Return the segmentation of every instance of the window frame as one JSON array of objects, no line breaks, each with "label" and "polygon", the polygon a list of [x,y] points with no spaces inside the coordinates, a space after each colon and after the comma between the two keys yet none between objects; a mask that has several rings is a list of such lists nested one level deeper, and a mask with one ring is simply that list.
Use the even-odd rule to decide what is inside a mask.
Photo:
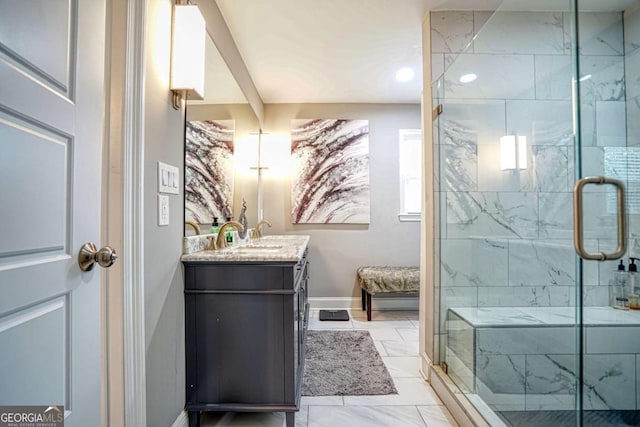
[{"label": "window frame", "polygon": [[[422,193],[423,177],[422,152],[423,148],[422,139],[422,129],[399,129],[398,138],[398,167],[400,198],[400,202],[398,218],[402,222],[406,221],[411,222],[420,221],[422,213]],[[417,139],[420,152],[418,159],[420,172],[418,177],[403,172],[403,167],[402,144],[408,141],[414,141]],[[405,195],[407,178],[412,179],[418,178],[420,185],[420,209],[417,213],[408,211]]]}]

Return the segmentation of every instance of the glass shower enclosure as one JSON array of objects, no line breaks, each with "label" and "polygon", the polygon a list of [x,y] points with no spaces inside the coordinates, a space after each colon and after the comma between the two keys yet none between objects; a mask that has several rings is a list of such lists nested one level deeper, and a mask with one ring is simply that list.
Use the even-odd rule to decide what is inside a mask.
[{"label": "glass shower enclosure", "polygon": [[[437,362],[491,425],[535,426],[576,425],[640,425],[640,311],[631,308],[640,308],[640,279],[628,272],[629,259],[640,255],[640,0],[505,1],[495,10],[440,10],[431,12],[434,177],[435,219],[434,241],[437,336]],[[625,273],[616,272],[618,263],[623,262]]]}]

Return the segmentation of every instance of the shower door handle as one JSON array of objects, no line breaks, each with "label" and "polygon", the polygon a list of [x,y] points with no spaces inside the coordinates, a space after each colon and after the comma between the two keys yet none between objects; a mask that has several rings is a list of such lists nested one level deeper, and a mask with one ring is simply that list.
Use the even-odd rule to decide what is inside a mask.
[{"label": "shower door handle", "polygon": [[[622,257],[625,253],[627,244],[625,207],[625,192],[623,182],[619,180],[600,176],[588,177],[578,180],[574,187],[574,247],[578,255],[584,259],[601,261],[617,259]],[[584,248],[583,229],[583,189],[588,184],[595,184],[597,185],[610,184],[615,186],[617,191],[617,246],[615,252],[611,253],[600,252],[595,254],[588,253]]]}]

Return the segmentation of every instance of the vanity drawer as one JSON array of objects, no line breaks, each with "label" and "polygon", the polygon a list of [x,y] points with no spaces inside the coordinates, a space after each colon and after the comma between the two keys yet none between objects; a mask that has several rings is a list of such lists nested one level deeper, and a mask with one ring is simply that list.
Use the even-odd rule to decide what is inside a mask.
[{"label": "vanity drawer", "polygon": [[291,278],[291,266],[244,265],[198,265],[185,265],[185,290],[225,291],[258,291],[292,289],[293,285]]}]

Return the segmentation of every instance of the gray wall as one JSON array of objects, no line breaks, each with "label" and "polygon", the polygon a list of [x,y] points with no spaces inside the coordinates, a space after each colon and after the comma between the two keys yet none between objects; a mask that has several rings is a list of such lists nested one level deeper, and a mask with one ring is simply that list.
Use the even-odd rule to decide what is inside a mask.
[{"label": "gray wall", "polygon": [[144,183],[144,279],[145,314],[147,426],[171,426],[184,406],[185,361],[184,356],[184,309],[182,268],[180,262],[183,230],[184,194],[170,195],[170,225],[159,227],[157,219],[157,161],[180,167],[180,178],[183,179],[183,118],[180,112],[172,109],[169,82],[171,19],[171,2],[167,0],[148,0],[147,5],[145,98]]},{"label": "gray wall", "polygon": [[271,143],[285,156],[290,150],[290,123],[291,119],[321,118],[368,119],[370,127],[370,177],[371,221],[370,225],[293,225],[290,221],[291,201],[289,177],[283,176],[271,177],[266,173],[264,192],[264,217],[272,222],[273,228],[265,231],[270,234],[286,233],[307,234],[311,235],[310,252],[310,297],[344,297],[359,296],[359,290],[356,283],[356,271],[359,266],[370,265],[419,266],[420,222],[400,222],[398,218],[399,208],[398,131],[402,128],[421,128],[421,110],[419,105],[387,104],[266,104],[264,132],[270,133]]}]

